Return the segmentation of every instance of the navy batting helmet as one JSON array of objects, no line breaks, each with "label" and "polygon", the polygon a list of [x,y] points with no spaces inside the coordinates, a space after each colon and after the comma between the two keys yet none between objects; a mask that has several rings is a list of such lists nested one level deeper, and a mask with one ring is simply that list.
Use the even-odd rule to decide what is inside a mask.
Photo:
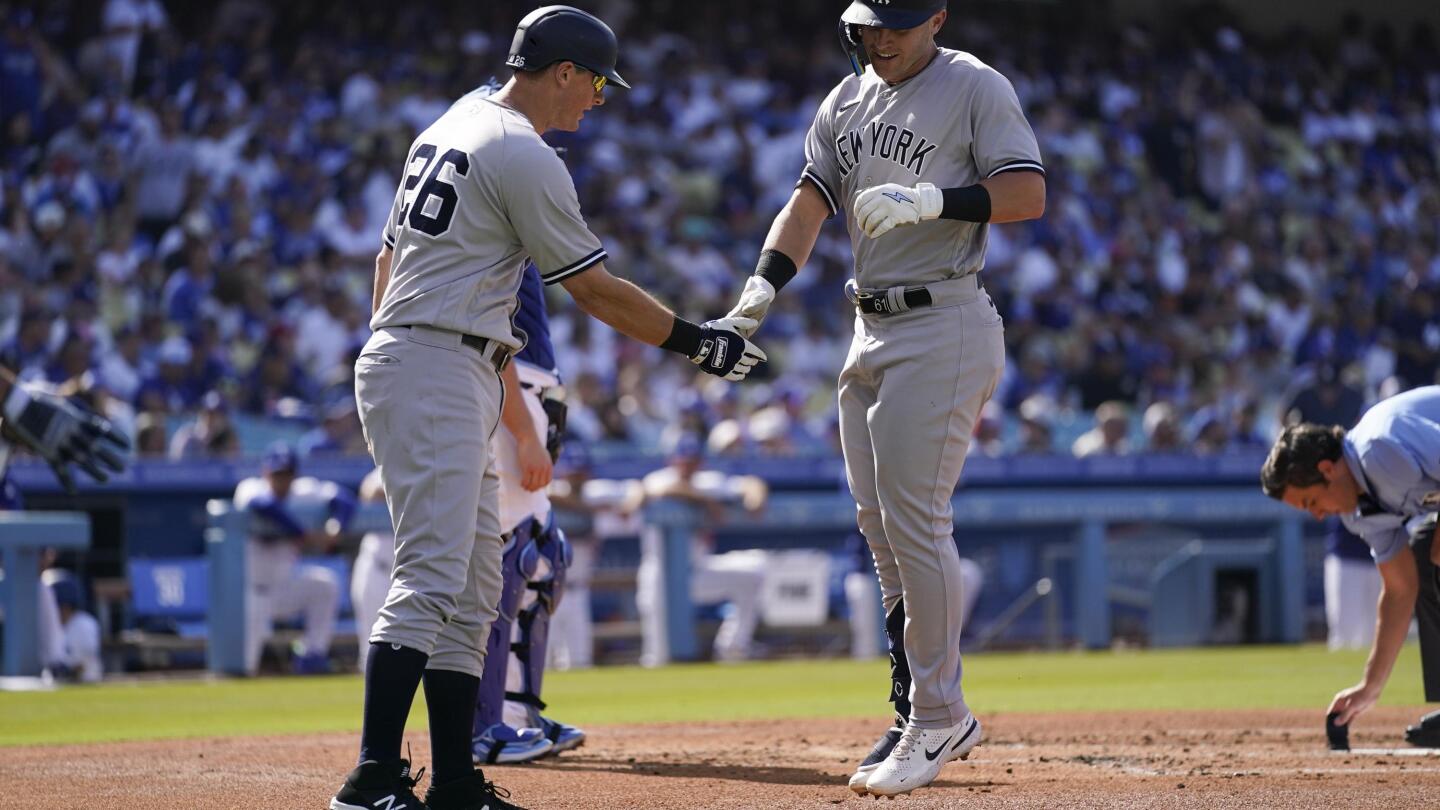
[{"label": "navy batting helmet", "polygon": [[873,27],[904,30],[919,26],[938,12],[947,9],[947,0],[854,0],[842,15],[839,25],[839,33],[842,45],[857,75],[862,75],[869,59],[861,43],[860,27]]},{"label": "navy batting helmet", "polygon": [[517,27],[506,64],[518,70],[531,71],[539,70],[559,61],[570,61],[583,68],[604,77],[610,82],[627,89],[631,86],[617,73],[618,42],[614,33],[603,21],[591,14],[569,6],[556,5],[539,8],[524,17]]}]

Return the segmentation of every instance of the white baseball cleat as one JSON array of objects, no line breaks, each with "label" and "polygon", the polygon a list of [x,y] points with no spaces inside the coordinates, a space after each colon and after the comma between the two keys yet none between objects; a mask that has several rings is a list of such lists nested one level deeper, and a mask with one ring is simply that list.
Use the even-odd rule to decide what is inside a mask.
[{"label": "white baseball cleat", "polygon": [[981,741],[982,731],[979,720],[972,715],[957,725],[938,729],[922,729],[908,723],[893,751],[869,776],[865,784],[866,791],[873,796],[892,796],[906,793],[929,784],[936,778],[945,763],[958,759],[966,759],[971,751]]},{"label": "white baseball cleat", "polygon": [[898,743],[903,733],[904,721],[897,717],[897,726],[890,728],[875,745],[872,750],[857,768],[855,773],[849,778],[848,787],[859,795],[867,795],[866,784],[869,777],[889,755]]}]

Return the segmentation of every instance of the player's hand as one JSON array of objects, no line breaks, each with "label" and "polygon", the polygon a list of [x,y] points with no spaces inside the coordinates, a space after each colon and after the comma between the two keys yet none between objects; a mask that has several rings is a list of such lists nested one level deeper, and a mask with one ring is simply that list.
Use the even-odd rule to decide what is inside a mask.
[{"label": "player's hand", "polygon": [[758,365],[769,359],[762,350],[744,336],[746,330],[752,334],[759,324],[753,319],[738,317],[726,317],[705,322],[701,326],[702,338],[699,350],[689,359],[705,372],[732,381],[741,381]]},{"label": "player's hand", "polygon": [[20,384],[14,384],[3,405],[4,427],[22,444],[47,461],[64,488],[73,495],[76,491],[70,468],[71,463],[77,466],[99,483],[107,482],[110,474],[123,471],[126,465],[122,455],[129,449],[129,442],[105,419],[61,397]]},{"label": "player's hand", "polygon": [[538,441],[532,438],[516,443],[517,460],[522,488],[532,492],[546,487],[552,479],[553,467],[551,457],[545,446]]},{"label": "player's hand", "polygon": [[865,235],[871,238],[878,238],[898,226],[914,224],[922,220],[930,220],[938,218],[943,207],[943,196],[941,190],[932,184],[924,183],[912,188],[890,183],[865,189],[858,194],[855,201],[855,219]]},{"label": "player's hand", "polygon": [[748,278],[737,303],[727,315],[726,319],[743,319],[755,322],[753,326],[737,323],[735,330],[745,338],[750,338],[759,327],[776,295],[776,290],[769,280],[752,274]]},{"label": "player's hand", "polygon": [[1356,717],[1374,706],[1379,697],[1379,691],[1370,689],[1366,684],[1362,683],[1343,690],[1336,694],[1326,713],[1337,713],[1336,725],[1346,726]]}]

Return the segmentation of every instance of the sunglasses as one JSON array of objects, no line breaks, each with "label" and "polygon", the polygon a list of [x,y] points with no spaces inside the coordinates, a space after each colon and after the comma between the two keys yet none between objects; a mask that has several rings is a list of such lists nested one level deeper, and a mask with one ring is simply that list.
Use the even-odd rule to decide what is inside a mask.
[{"label": "sunglasses", "polygon": [[592,81],[592,85],[596,93],[602,93],[608,83],[608,77],[597,73],[594,73]]}]

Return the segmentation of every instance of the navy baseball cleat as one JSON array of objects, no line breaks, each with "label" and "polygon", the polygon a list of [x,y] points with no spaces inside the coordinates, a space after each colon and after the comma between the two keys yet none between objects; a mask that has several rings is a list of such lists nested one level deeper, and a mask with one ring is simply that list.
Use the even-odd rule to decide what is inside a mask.
[{"label": "navy baseball cleat", "polygon": [[892,726],[876,743],[870,752],[861,763],[849,780],[848,785],[851,790],[862,795],[867,795],[866,784],[870,775],[891,753],[901,738],[905,721],[897,715],[896,720],[896,726]]},{"label": "navy baseball cleat", "polygon": [[385,762],[368,760],[359,764],[347,777],[344,784],[331,801],[329,810],[428,810],[413,792],[424,772],[423,768],[411,779],[409,761],[401,759]]},{"label": "navy baseball cleat", "polygon": [[425,806],[430,810],[522,810],[524,809],[507,801],[510,795],[508,791],[485,779],[482,771],[476,770],[470,776],[436,787],[432,785],[425,795]]}]

